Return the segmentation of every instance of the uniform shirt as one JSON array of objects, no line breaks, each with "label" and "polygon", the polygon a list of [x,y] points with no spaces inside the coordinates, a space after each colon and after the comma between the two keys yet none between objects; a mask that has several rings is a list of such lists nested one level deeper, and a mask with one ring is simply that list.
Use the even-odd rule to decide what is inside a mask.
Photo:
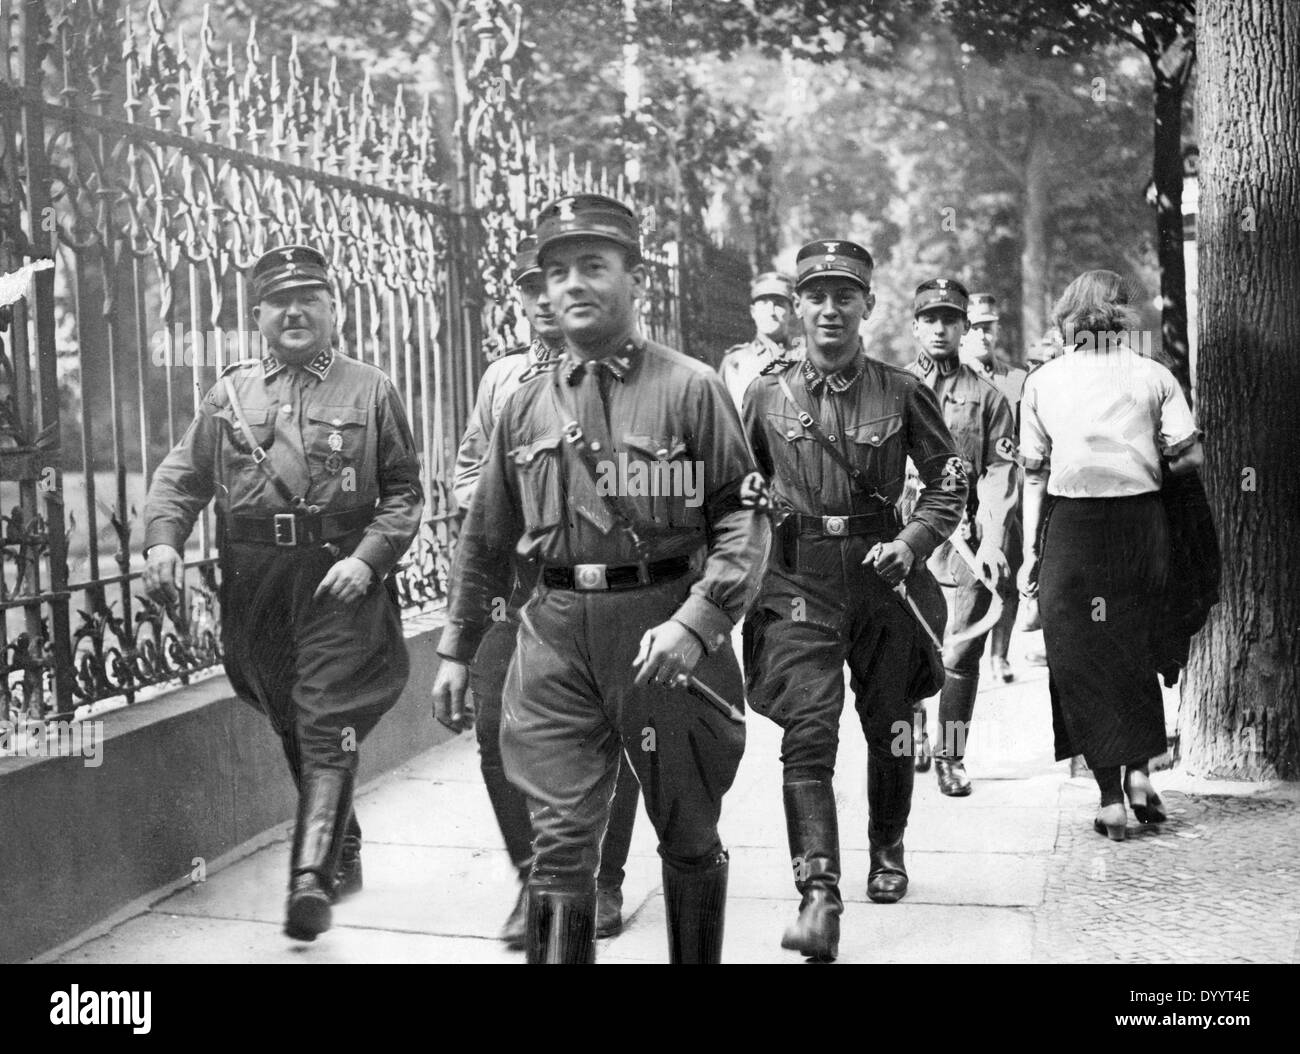
[{"label": "uniform shirt", "polygon": [[1193,445],[1199,434],[1180,385],[1166,367],[1123,346],[1114,349],[1075,349],[1033,370],[1026,383],[1021,408],[1021,460],[1027,469],[1050,468],[1047,493],[1063,497],[1125,497],[1160,490],[1162,476],[1160,454],[1173,458]]},{"label": "uniform shirt", "polygon": [[907,368],[933,391],[967,473],[974,482],[967,499],[967,515],[978,525],[981,540],[1001,550],[1005,545],[1006,534],[1014,522],[1018,503],[1018,476],[1016,468],[1015,421],[1007,400],[993,384],[968,364],[960,361],[955,370],[944,376],[930,355],[922,353]]},{"label": "uniform shirt", "polygon": [[[954,463],[955,447],[932,393],[917,378],[902,369],[869,358],[861,350],[850,365],[827,378],[808,361],[776,369],[753,382],[746,393],[743,416],[746,432],[763,473],[771,479],[775,501],[808,515],[848,515],[877,512],[897,502],[904,488],[907,460],[910,456],[926,485],[898,536],[922,562],[959,524],[966,496],[966,483],[960,466]],[[800,422],[798,409],[783,393],[777,376],[782,376],[795,395],[800,384],[809,395],[809,405],[824,431],[865,475],[874,492],[865,495]]]},{"label": "uniform shirt", "polygon": [[[380,578],[388,573],[407,549],[418,531],[423,504],[419,462],[403,406],[389,377],[378,368],[328,350],[301,367],[286,366],[273,356],[233,364],[224,374],[234,383],[246,420],[274,470],[292,492],[323,513],[337,513],[363,506],[376,508],[374,517],[352,555],[364,560]],[[145,548],[164,543],[181,552],[197,517],[215,493],[219,515],[264,516],[293,510],[254,459],[231,407],[223,382],[210,389],[185,435],[156,470],[146,501]]]},{"label": "uniform shirt", "polygon": [[489,364],[480,382],[474,408],[458,450],[454,474],[453,490],[457,504],[462,511],[467,511],[488,450],[492,432],[508,397],[524,379],[554,364],[557,354],[540,339],[534,339],[527,347],[510,352]]},{"label": "uniform shirt", "polygon": [[1019,405],[1028,371],[1018,367],[1008,365],[1000,360],[994,355],[990,363],[986,364],[974,359],[970,364],[979,373],[994,384],[1007,400],[1014,417]]},{"label": "uniform shirt", "polygon": [[772,363],[779,360],[802,361],[805,355],[802,340],[797,337],[788,348],[784,348],[767,338],[757,334],[751,342],[732,346],[726,351],[718,367],[718,371],[734,401],[738,411],[743,405],[744,394],[751,383]]},{"label": "uniform shirt", "polygon": [[[491,618],[492,599],[510,594],[512,553],[545,567],[593,563],[625,565],[691,555],[708,546],[702,572],[673,618],[693,631],[710,654],[728,641],[731,630],[757,594],[771,536],[765,514],[739,506],[740,481],[755,468],[728,393],[713,369],[666,347],[638,339],[619,355],[601,361],[609,366],[606,405],[610,446],[598,454],[611,471],[610,482],[627,481],[618,491],[633,510],[648,546],[641,555],[610,512],[593,479],[564,438],[565,425],[577,418],[578,391],[569,383],[582,363],[567,352],[554,369],[528,380],[508,397],[496,427],[458,546],[447,625],[439,643],[439,654],[454,661],[469,662]],[[657,472],[661,486],[634,485],[631,480],[654,478]],[[692,486],[662,486],[674,478]]]}]

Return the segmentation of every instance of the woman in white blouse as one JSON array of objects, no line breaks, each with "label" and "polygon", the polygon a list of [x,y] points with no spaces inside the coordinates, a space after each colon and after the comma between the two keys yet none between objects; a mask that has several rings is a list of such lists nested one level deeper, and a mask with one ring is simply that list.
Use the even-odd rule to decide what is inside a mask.
[{"label": "woman in white blouse", "polygon": [[1147,773],[1148,761],[1166,750],[1162,697],[1149,643],[1167,569],[1167,527],[1160,495],[1163,462],[1172,473],[1194,470],[1203,461],[1199,435],[1180,385],[1165,366],[1136,352],[1138,321],[1119,274],[1091,270],[1072,282],[1054,308],[1053,321],[1065,339],[1065,353],[1030,373],[1021,402],[1020,455],[1025,470],[1024,533],[1028,549],[1019,579],[1022,594],[1038,597],[1048,661],[1057,760],[1083,754],[1099,785],[1101,797],[1095,830],[1118,841],[1126,837],[1124,794],[1141,822],[1160,822],[1166,817]]}]

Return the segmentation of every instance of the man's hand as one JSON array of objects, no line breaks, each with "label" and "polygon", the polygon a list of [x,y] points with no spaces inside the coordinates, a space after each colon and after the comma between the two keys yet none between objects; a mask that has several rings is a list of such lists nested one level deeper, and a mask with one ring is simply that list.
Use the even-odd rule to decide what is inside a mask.
[{"label": "man's hand", "polygon": [[891,589],[897,587],[909,574],[915,559],[914,553],[904,541],[897,540],[886,543],[877,543],[868,553],[863,562],[864,566],[872,566]]},{"label": "man's hand", "polygon": [[327,594],[344,603],[351,603],[361,598],[369,588],[373,577],[373,571],[362,559],[349,556],[332,565],[314,593],[313,600],[318,600]]},{"label": "man's hand", "polygon": [[1018,574],[1017,583],[1021,596],[1028,598],[1037,598],[1039,590],[1038,576],[1039,566],[1039,557],[1031,553],[1026,553],[1023,563]]},{"label": "man's hand", "polygon": [[999,548],[982,542],[976,556],[976,564],[982,577],[996,588],[1000,588],[1010,575],[1010,568],[1004,553]]},{"label": "man's hand", "polygon": [[444,658],[440,662],[432,689],[432,713],[435,720],[458,733],[472,727],[474,718],[473,707],[467,703],[467,691],[469,679],[469,669],[467,664]]},{"label": "man's hand", "polygon": [[648,630],[641,639],[639,651],[633,662],[633,667],[640,667],[634,682],[638,687],[651,683],[667,686],[682,687],[686,684],[690,674],[704,656],[704,650],[694,633],[679,622],[668,620]]},{"label": "man's hand", "polygon": [[147,595],[156,602],[168,606],[179,602],[179,589],[183,574],[183,560],[177,550],[167,544],[158,544],[150,547],[147,554],[147,563],[143,576],[143,584]]}]

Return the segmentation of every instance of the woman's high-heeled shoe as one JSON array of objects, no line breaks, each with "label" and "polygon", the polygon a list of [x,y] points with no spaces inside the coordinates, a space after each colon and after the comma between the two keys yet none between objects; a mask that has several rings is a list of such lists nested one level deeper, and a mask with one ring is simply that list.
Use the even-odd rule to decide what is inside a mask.
[{"label": "woman's high-heeled shoe", "polygon": [[1126,837],[1126,829],[1127,815],[1123,803],[1115,803],[1101,808],[1098,813],[1093,825],[1096,832],[1116,841],[1123,841]]},{"label": "woman's high-heeled shoe", "polygon": [[1134,813],[1141,824],[1164,823],[1168,819],[1162,801],[1152,785],[1147,774],[1139,770],[1130,770],[1125,772],[1124,789]]}]

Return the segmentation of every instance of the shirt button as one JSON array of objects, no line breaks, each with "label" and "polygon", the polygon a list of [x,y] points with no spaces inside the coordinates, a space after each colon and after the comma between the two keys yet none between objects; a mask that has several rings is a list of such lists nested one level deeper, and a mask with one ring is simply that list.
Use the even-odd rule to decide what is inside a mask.
[{"label": "shirt button", "polygon": [[870,442],[874,444],[880,442],[880,436],[877,434],[873,434],[869,439]]},{"label": "shirt button", "polygon": [[292,408],[291,404],[284,404],[282,407],[282,413],[288,414],[292,412]]},{"label": "shirt button", "polygon": [[798,433],[795,429],[790,429],[786,434],[787,438],[792,440],[796,437]]},{"label": "shirt button", "polygon": [[827,436],[828,440],[833,443],[837,441],[836,435],[832,433]]},{"label": "shirt button", "polygon": [[666,459],[669,452],[667,448],[660,448],[656,453],[656,457],[661,460]]},{"label": "shirt button", "polygon": [[598,452],[602,449],[602,444],[598,441],[594,441],[590,443],[590,449],[594,452]]},{"label": "shirt button", "polygon": [[342,420],[338,418],[334,418],[331,424],[335,427],[340,427],[342,424]]}]

